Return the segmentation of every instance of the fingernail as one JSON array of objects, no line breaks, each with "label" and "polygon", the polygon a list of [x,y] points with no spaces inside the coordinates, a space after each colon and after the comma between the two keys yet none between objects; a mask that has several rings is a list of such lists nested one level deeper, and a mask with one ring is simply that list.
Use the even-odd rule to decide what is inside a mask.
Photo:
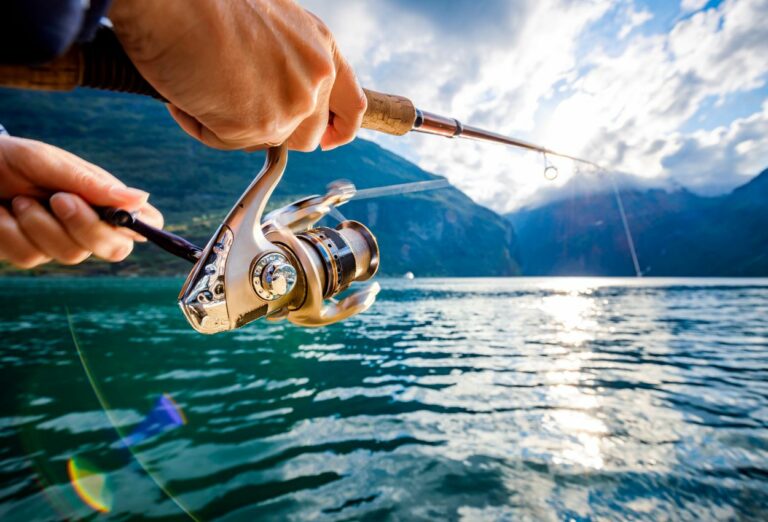
[{"label": "fingernail", "polygon": [[14,198],[12,202],[12,207],[15,213],[22,213],[32,205],[32,200],[29,198],[21,196],[17,196],[19,197]]},{"label": "fingernail", "polygon": [[125,187],[114,185],[109,190],[110,195],[118,198],[133,199],[141,199],[145,201],[149,198],[149,193],[135,188]]},{"label": "fingernail", "polygon": [[62,219],[67,219],[73,216],[76,211],[76,207],[72,197],[67,194],[59,193],[50,198],[51,207],[58,217]]}]

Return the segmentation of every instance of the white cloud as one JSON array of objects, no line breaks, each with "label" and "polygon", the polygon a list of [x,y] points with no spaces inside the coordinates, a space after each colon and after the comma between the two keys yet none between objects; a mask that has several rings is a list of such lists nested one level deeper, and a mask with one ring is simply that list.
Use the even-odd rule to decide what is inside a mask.
[{"label": "white cloud", "polygon": [[702,8],[707,4],[707,0],[682,0],[680,9],[684,12],[691,12],[696,11]]},{"label": "white cloud", "polygon": [[627,15],[627,20],[621,28],[618,34],[618,38],[621,40],[625,39],[633,30],[641,26],[652,19],[654,15],[649,11],[644,9],[640,10],[636,10],[630,6]]},{"label": "white cloud", "polygon": [[689,135],[672,138],[676,148],[675,152],[664,158],[664,166],[672,173],[671,178],[686,186],[703,193],[716,193],[744,183],[752,176],[768,166],[768,100],[762,105],[762,110],[748,117],[737,119],[729,125],[708,131],[697,131]]},{"label": "white cloud", "polygon": [[[723,128],[722,142],[716,142],[716,131],[700,131],[685,135],[681,130],[708,99],[724,100],[765,85],[768,68],[768,26],[762,22],[768,14],[768,0],[732,0],[677,21],[668,33],[651,34],[638,30],[652,15],[631,0],[609,1],[530,0],[513,3],[504,1],[415,3],[404,0],[335,1],[312,0],[304,3],[325,20],[336,34],[340,47],[356,68],[364,86],[408,96],[422,108],[614,165],[617,169],[655,177],[670,177],[699,188],[725,187],[739,179],[724,173],[748,174],[743,169],[760,169],[768,164],[761,139],[734,141],[752,122],[748,117]],[[504,212],[529,201],[544,186],[552,185],[542,177],[543,163],[541,156],[492,145],[413,135],[397,139],[364,133],[429,170],[444,174],[478,201]],[[712,157],[716,152],[735,163],[713,162],[699,172],[694,172],[695,151]],[[555,184],[565,183],[573,173],[569,162],[558,162],[562,175]],[[698,3],[685,0],[680,9],[692,10]],[[755,120],[765,119],[765,109],[755,108]],[[718,179],[714,164],[724,171]]]}]

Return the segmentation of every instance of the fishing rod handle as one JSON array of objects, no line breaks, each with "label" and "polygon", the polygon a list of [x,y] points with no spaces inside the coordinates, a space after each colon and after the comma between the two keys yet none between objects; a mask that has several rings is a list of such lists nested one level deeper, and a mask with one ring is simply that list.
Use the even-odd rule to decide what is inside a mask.
[{"label": "fishing rod handle", "polygon": [[[163,102],[167,101],[139,72],[126,54],[113,31],[105,27],[99,30],[91,42],[73,45],[67,53],[51,62],[40,66],[0,65],[0,86],[51,91],[69,91],[79,87],[85,87],[150,96]],[[362,127],[368,129],[392,135],[404,135],[413,129],[417,116],[417,111],[413,103],[406,98],[364,89],[368,107],[363,118]]]}]

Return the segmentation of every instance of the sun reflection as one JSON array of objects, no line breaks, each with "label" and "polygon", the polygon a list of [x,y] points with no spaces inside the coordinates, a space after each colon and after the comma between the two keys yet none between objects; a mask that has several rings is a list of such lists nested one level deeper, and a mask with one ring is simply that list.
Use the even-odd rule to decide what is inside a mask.
[{"label": "sun reflection", "polygon": [[549,287],[557,293],[543,298],[539,307],[547,324],[546,330],[554,335],[553,341],[564,348],[563,354],[554,356],[551,367],[545,376],[551,401],[559,407],[544,419],[544,427],[558,438],[560,449],[552,458],[555,464],[576,465],[597,469],[605,466],[601,449],[602,439],[607,433],[607,427],[595,414],[601,405],[602,399],[593,389],[580,386],[584,381],[593,378],[585,368],[594,355],[588,348],[589,342],[596,339],[600,331],[601,302],[593,296],[595,288],[588,279],[564,279],[557,282],[557,287]]},{"label": "sun reflection", "polygon": [[567,295],[554,295],[543,298],[541,302],[541,308],[550,318],[552,325],[556,330],[556,339],[559,343],[570,346],[579,346],[590,340],[594,339],[599,326],[596,319],[597,311],[595,301],[590,295],[575,292]]}]

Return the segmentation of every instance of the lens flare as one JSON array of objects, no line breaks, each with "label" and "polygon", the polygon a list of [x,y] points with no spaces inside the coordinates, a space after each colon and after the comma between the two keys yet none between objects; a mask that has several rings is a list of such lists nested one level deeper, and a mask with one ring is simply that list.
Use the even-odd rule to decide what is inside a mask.
[{"label": "lens flare", "polygon": [[187,424],[187,419],[182,409],[168,393],[164,393],[159,401],[163,406],[165,410],[176,426],[185,425]]},{"label": "lens flare", "polygon": [[144,420],[127,436],[123,438],[123,442],[127,447],[131,447],[155,436],[183,425],[187,423],[186,416],[182,410],[169,394],[163,393],[157,401],[153,409],[149,412]]},{"label": "lens flare", "polygon": [[71,485],[81,500],[90,507],[95,510],[104,513],[109,512],[112,507],[113,497],[110,487],[108,476],[97,468],[85,458],[76,456],[69,459],[67,465],[68,473]]}]

